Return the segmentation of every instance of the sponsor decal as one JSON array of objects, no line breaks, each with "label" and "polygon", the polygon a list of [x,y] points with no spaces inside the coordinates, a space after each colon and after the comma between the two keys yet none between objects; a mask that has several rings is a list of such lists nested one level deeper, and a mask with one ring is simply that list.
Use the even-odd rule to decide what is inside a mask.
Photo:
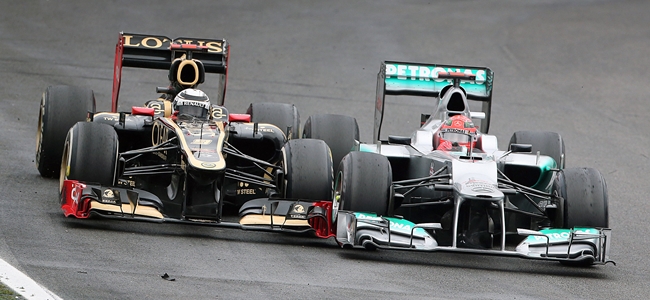
[{"label": "sponsor decal", "polygon": [[465,134],[469,134],[470,132],[469,130],[453,128],[445,128],[440,130],[441,133],[456,133]]},{"label": "sponsor decal", "polygon": [[162,116],[164,115],[164,111],[163,102],[161,101],[156,101],[148,104],[148,107],[154,109],[154,115],[157,116]]},{"label": "sponsor decal", "polygon": [[197,137],[206,136],[216,137],[216,133],[214,130],[207,128],[187,128],[185,132],[187,136],[199,136]]},{"label": "sponsor decal", "polygon": [[[391,232],[398,232],[409,235],[411,234],[411,230],[415,227],[415,223],[409,221],[404,219],[400,219],[388,217],[383,218],[376,215],[377,214],[361,213],[355,212],[355,217],[359,220],[378,221],[376,222],[382,221],[382,219],[388,220],[390,223],[390,228]],[[424,229],[420,228],[415,228],[414,235],[428,235]]]},{"label": "sponsor decal", "polygon": [[289,218],[294,219],[299,219],[306,220],[307,218],[307,214],[304,206],[300,204],[293,204],[293,206],[289,214]]},{"label": "sponsor decal", "polygon": [[118,179],[117,185],[119,185],[127,187],[135,187],[136,184],[134,180]]},{"label": "sponsor decal", "polygon": [[[548,237],[548,241],[551,243],[564,242],[568,242],[571,237],[572,229],[545,229],[539,231]],[[601,234],[599,230],[592,228],[576,228],[572,231],[576,234],[591,234],[596,235]],[[530,244],[546,244],[547,239],[541,236],[529,235],[526,240]]]},{"label": "sponsor decal", "polygon": [[202,165],[201,166],[205,167],[206,168],[215,168],[216,166],[216,164],[214,163],[204,162],[200,164]]},{"label": "sponsor decal", "polygon": [[207,145],[211,143],[212,141],[213,140],[205,139],[194,139],[191,143],[191,144],[196,145]]},{"label": "sponsor decal", "polygon": [[294,204],[293,210],[295,213],[299,213],[301,214],[305,212],[304,206],[300,205],[301,204],[296,204],[295,206]]},{"label": "sponsor decal", "polygon": [[207,101],[198,101],[190,100],[178,99],[176,100],[175,101],[175,105],[178,106],[194,106],[203,108],[207,110],[211,109],[210,108],[210,103]]},{"label": "sponsor decal", "polygon": [[448,79],[438,79],[438,73],[442,72],[444,73],[457,72],[476,76],[475,83],[483,83],[486,79],[486,70],[466,69],[455,68],[457,69],[428,66],[409,65],[397,64],[386,64],[386,78],[396,77],[398,79],[404,80],[408,79],[412,80],[429,81],[433,80],[439,82],[445,81]]},{"label": "sponsor decal", "polygon": [[486,181],[470,178],[468,182],[464,186],[474,192],[481,193],[491,193],[495,192],[497,188],[496,184],[490,183]]},{"label": "sponsor decal", "polygon": [[152,143],[155,147],[156,146],[165,142],[168,140],[168,129],[163,125],[159,122],[155,122],[152,128]]},{"label": "sponsor decal", "polygon": [[212,119],[216,121],[219,120],[227,121],[228,119],[228,113],[226,109],[224,107],[218,106],[213,105],[212,108],[211,113]]},{"label": "sponsor decal", "polygon": [[236,194],[239,195],[254,195],[256,194],[255,189],[249,188],[245,189],[237,189]]},{"label": "sponsor decal", "polygon": [[115,191],[111,189],[107,189],[102,193],[101,202],[109,204],[118,204],[119,196],[119,191]]},{"label": "sponsor decal", "polygon": [[160,36],[152,36],[130,35],[124,35],[124,47],[136,47],[154,49],[168,49],[172,42],[176,44],[189,44],[208,47],[208,53],[223,53],[223,41],[207,40],[203,40],[183,38],[172,40],[168,38]]},{"label": "sponsor decal", "polygon": [[78,204],[78,201],[80,196],[81,190],[76,186],[78,185],[74,184],[72,189],[70,193],[70,196],[73,201],[73,203]]}]

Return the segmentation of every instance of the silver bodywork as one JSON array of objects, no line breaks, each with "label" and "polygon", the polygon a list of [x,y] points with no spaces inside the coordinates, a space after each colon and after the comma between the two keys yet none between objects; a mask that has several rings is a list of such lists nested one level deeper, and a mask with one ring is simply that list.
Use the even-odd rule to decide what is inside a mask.
[{"label": "silver bodywork", "polygon": [[[611,262],[608,257],[610,230],[605,228],[537,229],[513,227],[507,228],[508,222],[506,215],[509,211],[518,210],[533,216],[544,216],[545,205],[551,202],[550,195],[555,174],[563,165],[563,158],[557,163],[553,158],[535,153],[524,153],[499,150],[496,136],[478,132],[476,138],[478,149],[463,149],[457,152],[434,150],[434,136],[443,122],[451,116],[461,114],[479,121],[489,120],[489,109],[476,113],[469,110],[468,99],[490,102],[493,73],[488,68],[458,67],[459,72],[467,74],[487,74],[480,83],[477,77],[472,84],[485,84],[485,90],[473,95],[459,84],[460,80],[439,90],[423,91],[421,86],[412,87],[407,84],[393,83],[393,87],[387,87],[390,75],[386,65],[400,65],[395,62],[385,62],[379,74],[374,137],[374,144],[362,144],[355,150],[382,154],[392,161],[418,156],[431,162],[429,177],[421,178],[418,188],[429,188],[446,194],[453,207],[453,217],[451,225],[451,245],[441,246],[432,234],[444,229],[442,223],[412,223],[406,220],[348,211],[338,211],[337,240],[342,246],[407,250],[457,252],[564,261],[583,262],[602,264]],[[409,137],[388,137],[388,141],[379,141],[383,113],[383,102],[386,94],[432,96],[438,105],[423,125]],[[459,247],[458,241],[461,207],[466,201],[483,202],[494,211],[500,225],[500,239],[489,249]],[[539,179],[533,187],[520,186],[505,176],[506,167],[539,169]],[[506,249],[506,233],[527,236],[515,249]],[[414,184],[416,179],[400,181],[396,184]],[[433,81],[438,76],[431,71],[428,78]],[[423,79],[414,75],[411,79],[416,82]],[[446,174],[444,181],[434,181]],[[538,197],[534,202],[528,194]],[[424,65],[434,70],[436,65]],[[394,183],[397,197],[400,192]],[[400,79],[410,79],[407,74]],[[488,128],[483,122],[480,128]],[[429,179],[429,183],[421,184]]]}]

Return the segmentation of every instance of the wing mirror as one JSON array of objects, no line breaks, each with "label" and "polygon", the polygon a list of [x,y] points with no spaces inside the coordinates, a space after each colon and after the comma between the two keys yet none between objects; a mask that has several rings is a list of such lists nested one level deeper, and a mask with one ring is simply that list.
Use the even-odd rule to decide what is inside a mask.
[{"label": "wing mirror", "polygon": [[532,145],[530,144],[511,144],[509,149],[511,152],[518,153],[528,153],[532,152]]},{"label": "wing mirror", "polygon": [[470,112],[470,117],[474,119],[478,119],[482,120],[486,118],[486,116],[485,112]]}]

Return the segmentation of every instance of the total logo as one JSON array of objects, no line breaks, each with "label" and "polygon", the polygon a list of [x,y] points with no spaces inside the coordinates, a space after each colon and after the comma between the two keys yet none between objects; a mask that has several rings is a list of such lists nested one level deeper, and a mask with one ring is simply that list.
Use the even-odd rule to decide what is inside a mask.
[{"label": "total logo", "polygon": [[386,78],[390,78],[395,75],[399,79],[405,80],[407,79],[425,81],[436,80],[434,81],[441,82],[448,80],[446,79],[437,79],[440,72],[458,72],[470,75],[475,75],[476,77],[475,83],[481,84],[486,81],[486,74],[485,70],[475,69],[463,69],[455,68],[457,69],[437,67],[416,65],[386,64],[386,70],[385,72]]}]

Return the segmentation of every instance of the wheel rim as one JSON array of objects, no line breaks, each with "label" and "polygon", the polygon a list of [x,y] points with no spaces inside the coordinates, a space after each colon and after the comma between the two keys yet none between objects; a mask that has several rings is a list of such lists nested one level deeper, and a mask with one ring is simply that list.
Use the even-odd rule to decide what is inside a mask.
[{"label": "wheel rim", "polygon": [[43,126],[43,117],[45,109],[45,104],[44,102],[45,98],[45,94],[44,94],[41,100],[37,130],[36,143],[36,155],[35,162],[38,168],[38,166],[40,162],[40,160],[42,144]]},{"label": "wheel rim", "polygon": [[61,161],[61,165],[59,175],[59,192],[61,193],[63,190],[64,181],[67,180],[70,172],[69,159],[70,161],[70,142],[72,138],[70,136],[70,139],[66,140],[66,141],[64,145],[63,153]]},{"label": "wheel rim", "polygon": [[341,180],[342,176],[342,172],[338,172],[336,178],[334,188],[334,193],[332,203],[332,223],[335,223],[337,218],[339,208],[343,207],[343,206],[341,194],[342,194],[342,182]]}]

